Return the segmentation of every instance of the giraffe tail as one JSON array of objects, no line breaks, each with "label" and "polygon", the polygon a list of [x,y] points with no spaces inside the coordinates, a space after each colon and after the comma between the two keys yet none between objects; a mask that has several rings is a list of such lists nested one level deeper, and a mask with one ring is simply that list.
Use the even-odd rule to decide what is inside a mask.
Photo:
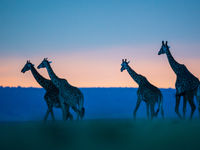
[{"label": "giraffe tail", "polygon": [[80,101],[79,102],[79,111],[81,120],[82,120],[85,114],[85,108],[83,106],[84,102],[84,98],[82,94]]},{"label": "giraffe tail", "polygon": [[158,102],[158,108],[156,112],[155,113],[155,117],[157,117],[160,110],[162,110],[162,115],[164,115],[163,112],[163,98],[162,93],[159,97]]},{"label": "giraffe tail", "polygon": [[82,107],[80,115],[81,120],[82,120],[85,114],[85,109],[86,108]]},{"label": "giraffe tail", "polygon": [[200,96],[200,82],[197,89],[197,96]]}]

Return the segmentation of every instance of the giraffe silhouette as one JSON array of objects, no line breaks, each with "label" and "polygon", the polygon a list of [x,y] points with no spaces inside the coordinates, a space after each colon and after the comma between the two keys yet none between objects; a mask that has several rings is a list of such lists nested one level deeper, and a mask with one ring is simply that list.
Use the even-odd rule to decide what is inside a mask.
[{"label": "giraffe silhouette", "polygon": [[69,84],[67,80],[59,78],[56,75],[52,69],[50,65],[51,62],[46,59],[48,58],[44,58],[40,65],[38,65],[38,69],[42,68],[46,68],[49,75],[51,79],[51,80],[55,86],[59,89],[59,98],[60,102],[63,112],[63,120],[65,120],[66,113],[65,108],[66,110],[66,105],[64,104],[67,104],[71,106],[73,110],[77,113],[77,120],[78,120],[80,116],[80,120],[81,119],[85,116],[84,115],[85,110],[83,106],[84,102],[84,98],[82,93],[78,88],[73,86]]},{"label": "giraffe silhouette", "polygon": [[[191,110],[190,119],[192,119],[194,111],[195,111],[196,107],[194,103],[194,96],[196,96],[197,101],[198,105],[199,115],[200,117],[200,93],[199,95],[200,90],[198,90],[199,84],[199,79],[192,74],[186,67],[184,64],[181,64],[176,61],[173,57],[169,49],[170,48],[167,43],[167,40],[165,44],[163,40],[162,42],[162,45],[159,52],[158,51],[158,55],[165,54],[167,55],[168,61],[172,69],[176,75],[176,81],[175,85],[176,91],[176,102],[175,111],[179,117],[179,118],[183,119],[181,118],[185,119],[186,107],[186,105],[187,101],[188,101],[191,107]],[[183,96],[183,118],[179,112],[179,107],[181,96]]]},{"label": "giraffe silhouette", "polygon": [[[37,82],[38,82],[38,84],[46,90],[46,92],[44,96],[44,100],[45,100],[48,107],[47,111],[44,118],[45,122],[47,119],[50,112],[51,114],[51,116],[54,121],[55,119],[53,112],[53,107],[60,108],[62,108],[61,107],[58,95],[59,93],[59,92],[58,88],[55,87],[51,80],[49,80],[40,75],[35,68],[33,64],[29,61],[28,60],[22,69],[21,72],[24,73],[27,71],[31,70],[32,74]],[[73,117],[69,111],[69,106],[69,105],[66,106],[68,109],[66,109],[67,116],[66,119],[70,118],[71,121],[73,118]]]},{"label": "giraffe silhouette", "polygon": [[[134,118],[136,118],[136,113],[142,101],[146,102],[147,114],[148,120],[149,118],[149,108],[150,106],[151,115],[151,119],[153,119],[153,117],[158,115],[159,110],[161,109],[161,114],[163,119],[164,117],[163,103],[163,99],[161,91],[156,87],[149,82],[146,78],[147,77],[141,76],[143,75],[138,74],[128,65],[130,61],[128,63],[126,59],[122,59],[121,70],[122,73],[124,70],[128,70],[127,71],[132,78],[138,85],[139,86],[137,92],[137,99],[136,106],[133,113]],[[158,108],[156,112],[154,110],[155,104],[158,103]]]}]

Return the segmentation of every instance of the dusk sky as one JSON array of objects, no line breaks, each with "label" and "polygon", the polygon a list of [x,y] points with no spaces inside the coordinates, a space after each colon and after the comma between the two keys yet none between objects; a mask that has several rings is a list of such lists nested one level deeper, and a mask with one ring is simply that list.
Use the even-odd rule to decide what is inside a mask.
[{"label": "dusk sky", "polygon": [[[62,0],[0,0],[0,85],[5,86],[39,87],[37,83],[30,72],[23,74],[20,71],[28,59],[36,66],[42,61],[44,57],[48,57],[52,62],[52,68],[59,77],[67,79],[70,84],[80,87],[137,87],[137,85],[131,78],[126,71],[120,73],[121,61],[124,57],[130,60],[130,66],[138,73],[146,76],[149,81],[160,88],[174,88],[175,81],[176,77],[169,65],[166,55],[157,56],[162,40],[168,40],[171,52],[176,60],[180,63],[185,64],[194,75],[200,79],[200,0]],[[47,78],[49,78],[45,69],[37,70]]]}]

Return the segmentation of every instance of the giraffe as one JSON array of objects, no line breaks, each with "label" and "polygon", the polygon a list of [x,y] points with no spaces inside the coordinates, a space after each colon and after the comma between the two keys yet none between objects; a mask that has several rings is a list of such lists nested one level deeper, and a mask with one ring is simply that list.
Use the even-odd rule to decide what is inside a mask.
[{"label": "giraffe", "polygon": [[[27,71],[31,70],[33,76],[40,86],[44,88],[46,92],[44,96],[44,100],[45,100],[48,107],[48,108],[45,115],[44,120],[45,122],[47,119],[50,112],[51,114],[52,120],[56,120],[55,119],[53,112],[53,107],[60,108],[61,108],[61,106],[58,97],[59,92],[58,88],[56,88],[53,84],[51,80],[46,79],[38,73],[33,64],[29,61],[28,60],[22,69],[21,72],[24,73]],[[71,121],[73,119],[73,117],[69,111],[69,106],[65,106],[68,108],[67,111],[67,117],[66,119],[70,118]]]},{"label": "giraffe", "polygon": [[[165,54],[167,55],[168,61],[172,69],[176,75],[176,81],[175,85],[176,91],[176,102],[175,111],[179,118],[181,119],[185,119],[186,107],[187,100],[189,102],[191,109],[190,119],[192,119],[194,111],[195,111],[196,107],[194,103],[194,97],[195,95],[197,100],[199,113],[200,116],[200,90],[197,90],[200,88],[199,85],[199,79],[192,74],[187,68],[184,64],[181,64],[176,61],[173,57],[169,49],[170,48],[167,43],[167,40],[165,44],[163,40],[162,43],[162,45],[158,53],[158,55]],[[179,112],[179,107],[181,96],[183,96],[183,118]]]},{"label": "giraffe", "polygon": [[[150,106],[151,115],[151,119],[153,119],[153,117],[158,115],[159,110],[161,109],[161,114],[163,119],[164,118],[163,101],[163,97],[161,91],[156,87],[149,82],[146,78],[147,77],[141,76],[143,75],[138,74],[128,65],[130,61],[127,62],[127,59],[122,59],[121,70],[122,73],[126,69],[129,74],[138,85],[139,86],[137,92],[137,100],[135,108],[133,114],[134,118],[136,118],[136,113],[139,107],[141,102],[144,101],[146,104],[147,116],[149,120],[149,108]],[[158,108],[156,112],[154,111],[154,107],[157,102],[158,104]]]},{"label": "giraffe", "polygon": [[51,79],[51,80],[55,86],[59,89],[59,98],[63,113],[63,120],[65,120],[66,113],[65,108],[66,110],[65,104],[67,104],[71,106],[73,110],[77,113],[77,120],[78,120],[80,116],[80,119],[83,119],[85,110],[83,106],[84,102],[84,98],[82,92],[78,88],[73,86],[69,84],[67,80],[59,78],[54,72],[51,67],[50,63],[52,62],[50,61],[48,61],[47,58],[44,58],[40,65],[38,65],[38,69],[42,68],[46,68],[49,75]]}]

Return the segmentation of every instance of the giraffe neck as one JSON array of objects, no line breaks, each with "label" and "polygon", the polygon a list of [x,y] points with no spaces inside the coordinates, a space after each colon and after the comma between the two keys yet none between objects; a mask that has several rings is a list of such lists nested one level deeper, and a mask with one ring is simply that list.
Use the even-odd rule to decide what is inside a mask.
[{"label": "giraffe neck", "polygon": [[60,84],[60,78],[58,78],[51,67],[49,63],[48,64],[46,68],[50,78],[51,78],[51,80],[56,87],[59,88]]},{"label": "giraffe neck", "polygon": [[35,79],[40,85],[41,86],[45,89],[49,88],[48,87],[48,83],[50,81],[46,79],[40,75],[37,71],[33,65],[31,68],[32,75],[33,75]]},{"label": "giraffe neck", "polygon": [[166,52],[166,53],[169,63],[171,67],[175,73],[176,74],[178,74],[179,70],[179,67],[182,65],[178,63],[173,57],[170,51],[169,50],[168,48]]},{"label": "giraffe neck", "polygon": [[140,85],[141,81],[141,75],[137,74],[130,66],[128,66],[127,71],[129,74],[138,85]]}]

